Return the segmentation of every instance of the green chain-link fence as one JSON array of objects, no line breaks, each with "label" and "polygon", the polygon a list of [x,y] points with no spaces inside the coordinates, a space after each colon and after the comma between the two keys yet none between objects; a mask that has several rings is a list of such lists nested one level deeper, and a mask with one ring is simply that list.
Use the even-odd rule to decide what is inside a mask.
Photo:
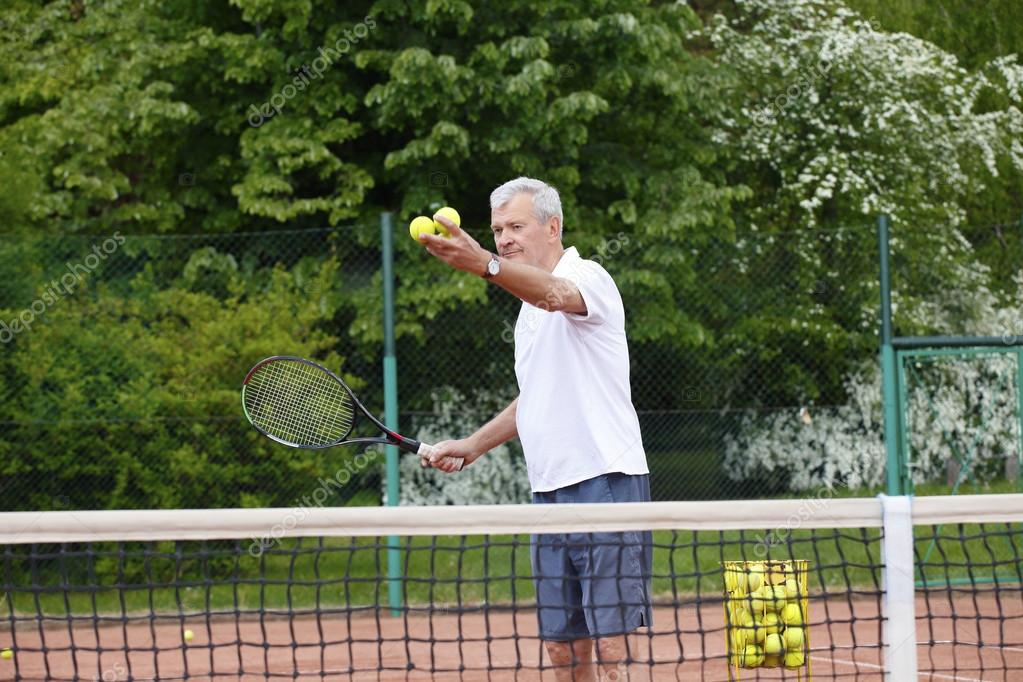
[{"label": "green chain-link fence", "polygon": [[[243,420],[238,399],[239,382],[253,362],[273,353],[315,357],[345,373],[370,409],[382,413],[380,254],[371,237],[378,226],[353,226],[332,230],[194,236],[0,237],[0,505],[6,510],[379,504],[382,496],[383,457],[374,451],[362,457],[347,449],[294,451],[261,439]],[[672,256],[693,262],[694,276],[670,304],[683,312],[700,334],[667,329],[631,335],[632,384],[657,499],[721,499],[879,487],[884,477],[876,364],[878,316],[877,245],[873,224],[843,229],[723,238]],[[485,299],[425,312],[401,296],[402,259],[428,256],[400,250],[396,266],[400,429],[431,439],[465,436],[515,394],[511,332],[521,303],[494,286],[486,290]],[[893,243],[897,315],[903,333],[1022,333],[1018,304],[1019,233],[993,230],[973,248],[962,244],[948,257],[948,234],[920,230]],[[524,467],[513,444],[499,466],[458,484],[453,476],[444,495],[407,460],[403,483],[406,502],[507,501],[521,499]],[[622,233],[581,254],[600,259],[620,284],[628,316],[638,264],[655,245]],[[456,285],[463,276],[437,265],[438,286]]]}]

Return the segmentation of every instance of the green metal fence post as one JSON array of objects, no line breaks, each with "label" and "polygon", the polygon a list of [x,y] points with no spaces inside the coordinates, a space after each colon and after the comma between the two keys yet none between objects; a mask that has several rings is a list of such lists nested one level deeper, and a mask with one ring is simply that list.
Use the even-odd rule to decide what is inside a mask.
[{"label": "green metal fence post", "polygon": [[[1017,416],[1019,424],[1019,441],[1017,455],[1017,464],[1016,468],[1017,486],[1020,491],[1023,491],[1023,349],[1018,348],[1016,353],[1017,367]],[[1014,342],[1019,343],[1021,339],[1013,338]]]},{"label": "green metal fence post", "polygon": [[895,350],[892,343],[891,300],[889,260],[889,219],[887,215],[880,215],[877,222],[880,263],[881,320],[881,347],[882,392],[884,416],[884,432],[887,458],[886,473],[888,495],[895,496],[903,494],[902,477],[903,464],[899,444],[899,408]]},{"label": "green metal fence post", "polygon": [[[390,429],[398,430],[397,370],[395,352],[394,325],[393,241],[393,214],[386,212],[381,214],[381,228],[384,332],[384,355],[383,359],[384,381],[385,423]],[[388,580],[389,602],[393,616],[400,616],[402,604],[400,539],[396,536],[388,536]],[[386,494],[388,506],[397,506],[399,502],[399,468],[398,449],[389,445],[386,449]]]}]

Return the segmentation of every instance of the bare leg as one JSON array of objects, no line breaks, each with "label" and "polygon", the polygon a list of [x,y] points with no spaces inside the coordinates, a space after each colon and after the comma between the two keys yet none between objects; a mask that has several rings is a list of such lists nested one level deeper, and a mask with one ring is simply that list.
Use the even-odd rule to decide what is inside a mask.
[{"label": "bare leg", "polygon": [[569,642],[545,641],[546,648],[555,667],[555,674],[557,682],[592,682],[595,678],[595,671],[592,659],[593,648],[591,639],[587,638]]},{"label": "bare leg", "polygon": [[599,682],[636,682],[649,679],[649,668],[643,662],[646,658],[640,655],[638,639],[635,635],[622,635],[597,639],[597,659],[600,666]]}]

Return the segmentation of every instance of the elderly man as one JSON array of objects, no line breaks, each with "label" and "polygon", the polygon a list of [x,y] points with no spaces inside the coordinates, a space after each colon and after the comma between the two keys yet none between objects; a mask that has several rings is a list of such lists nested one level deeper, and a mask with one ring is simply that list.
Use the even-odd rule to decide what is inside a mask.
[{"label": "elderly man", "polygon": [[[453,267],[484,278],[524,301],[515,328],[515,368],[520,394],[501,413],[466,439],[438,442],[429,463],[452,474],[454,470],[444,457],[463,458],[466,465],[517,435],[521,440],[535,504],[649,501],[649,473],[629,381],[629,361],[622,300],[612,277],[596,262],[582,259],[574,247],[565,249],[562,243],[563,212],[557,190],[542,181],[522,177],[503,184],[491,193],[491,224],[497,253],[491,253],[442,215],[434,218],[447,225],[451,237],[420,236],[429,253]],[[650,586],[652,546],[650,533],[578,533],[534,536],[530,547],[541,634],[560,680],[594,680],[593,642],[604,679],[626,679],[638,652],[630,633],[651,625]]]}]

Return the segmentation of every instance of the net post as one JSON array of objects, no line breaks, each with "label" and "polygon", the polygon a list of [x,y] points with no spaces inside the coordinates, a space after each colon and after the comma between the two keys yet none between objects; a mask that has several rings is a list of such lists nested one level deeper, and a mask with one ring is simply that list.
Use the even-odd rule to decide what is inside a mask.
[{"label": "net post", "polygon": [[885,611],[884,644],[884,657],[885,679],[894,682],[917,679],[917,662],[915,620],[914,540],[913,535],[912,500],[911,496],[889,496],[882,493],[879,497],[882,508],[883,534],[882,538],[884,606]]},{"label": "net post", "polygon": [[891,295],[889,260],[889,217],[883,214],[877,218],[880,273],[881,323],[880,335],[881,339],[880,356],[882,376],[882,393],[884,412],[884,432],[886,451],[886,466],[887,494],[892,495],[900,495],[904,492],[902,484],[902,459],[899,447],[899,412],[901,408],[898,399],[896,364],[896,354],[892,342]]},{"label": "net post", "polygon": [[[383,298],[384,350],[383,365],[384,381],[385,423],[389,429],[398,430],[397,372],[395,350],[394,325],[393,240],[393,213],[383,212],[380,219],[381,226]],[[387,557],[389,605],[393,616],[400,616],[402,603],[401,584],[401,561],[398,536],[389,536]],[[399,506],[399,472],[398,449],[394,446],[386,446],[386,494],[388,506]]]}]

